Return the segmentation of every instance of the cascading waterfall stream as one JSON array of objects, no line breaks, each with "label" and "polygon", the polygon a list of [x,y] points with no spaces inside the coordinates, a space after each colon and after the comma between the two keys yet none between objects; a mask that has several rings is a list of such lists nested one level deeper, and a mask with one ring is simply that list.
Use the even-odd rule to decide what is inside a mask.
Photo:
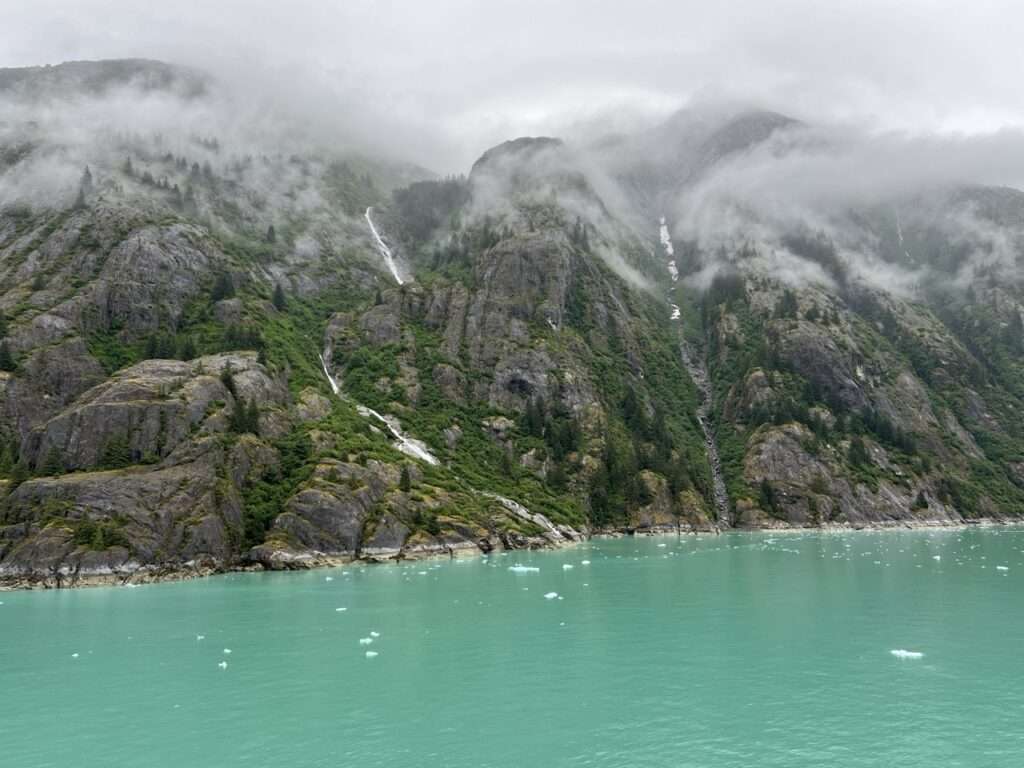
[{"label": "cascading waterfall stream", "polygon": [[[375,410],[359,404],[355,404],[357,411],[365,418],[372,418],[382,424],[394,440],[394,447],[401,452],[435,466],[440,464],[439,460],[432,454],[424,443],[408,436],[402,430],[397,418],[385,416]],[[330,356],[330,346],[319,357],[323,371],[334,394],[339,397],[343,397],[339,386],[329,370],[326,361]]]},{"label": "cascading waterfall stream", "polygon": [[[375,410],[357,403],[355,407],[358,413],[365,418],[371,418],[382,424],[394,440],[393,444],[396,449],[407,455],[435,466],[440,464],[439,460],[422,441],[412,438],[402,431],[400,423],[395,417],[383,415]],[[543,514],[533,512],[518,502],[498,494],[474,489],[474,492],[497,501],[507,510],[519,518],[532,523],[544,530],[544,535],[553,542],[568,540],[575,541],[584,538],[574,528],[564,525],[556,525]],[[340,398],[345,399],[337,382],[330,372],[326,361],[331,357],[331,349],[329,345],[319,357],[324,374],[334,394]]]},{"label": "cascading waterfall stream", "polygon": [[[730,504],[713,427],[710,418],[713,394],[707,369],[706,360],[701,356],[695,355],[686,341],[680,338],[680,355],[683,364],[700,392],[701,398],[697,411],[697,419],[703,434],[712,478],[712,491],[718,529],[730,526]],[[678,272],[674,256],[674,249],[665,217],[661,217],[659,224],[659,238],[668,258],[667,267],[673,284],[678,281]],[[671,304],[672,311],[670,319],[677,321],[681,320],[681,311],[677,305]]]},{"label": "cascading waterfall stream", "polygon": [[377,229],[372,219],[372,207],[368,207],[365,212],[365,218],[368,224],[379,252],[384,259],[391,273],[398,284],[402,286],[405,282],[400,273],[398,267],[391,250],[384,241]]},{"label": "cascading waterfall stream", "polygon": [[710,420],[710,413],[712,405],[712,389],[704,360],[692,354],[686,340],[680,340],[680,353],[683,364],[700,392],[701,398],[696,415],[704,437],[706,450],[712,477],[712,489],[718,529],[730,526],[730,504],[722,469],[713,426]]}]

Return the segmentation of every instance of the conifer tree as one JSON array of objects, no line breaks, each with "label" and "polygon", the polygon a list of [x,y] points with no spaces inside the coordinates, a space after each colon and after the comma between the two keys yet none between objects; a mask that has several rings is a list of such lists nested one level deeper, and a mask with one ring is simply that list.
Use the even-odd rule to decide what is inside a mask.
[{"label": "conifer tree", "polygon": [[15,371],[17,366],[16,362],[10,350],[8,342],[5,340],[0,343],[0,371],[11,372]]}]

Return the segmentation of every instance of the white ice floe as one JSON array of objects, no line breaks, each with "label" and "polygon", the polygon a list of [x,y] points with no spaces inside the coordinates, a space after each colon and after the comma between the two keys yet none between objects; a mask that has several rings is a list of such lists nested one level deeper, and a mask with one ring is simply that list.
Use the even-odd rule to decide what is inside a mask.
[{"label": "white ice floe", "polygon": [[544,598],[549,600],[554,599],[558,597],[558,593],[556,592],[549,592],[544,595]]},{"label": "white ice floe", "polygon": [[374,658],[378,656],[378,652],[374,651],[366,651],[365,656],[367,658]]},{"label": "white ice floe", "polygon": [[225,661],[221,661],[218,665],[220,669],[225,669],[228,667],[228,663]]},{"label": "white ice floe", "polygon": [[921,652],[913,651],[902,649],[894,649],[889,652],[895,657],[902,659],[918,659],[923,658],[924,654]]},{"label": "white ice floe", "polygon": [[373,643],[373,639],[374,638],[370,637],[359,638],[359,644],[362,645],[369,645]]},{"label": "white ice floe", "polygon": [[563,570],[571,570],[575,567],[571,564],[563,564],[562,567]]},{"label": "white ice floe", "polygon": [[526,566],[519,564],[511,566],[507,570],[518,573],[539,572],[539,567]]}]

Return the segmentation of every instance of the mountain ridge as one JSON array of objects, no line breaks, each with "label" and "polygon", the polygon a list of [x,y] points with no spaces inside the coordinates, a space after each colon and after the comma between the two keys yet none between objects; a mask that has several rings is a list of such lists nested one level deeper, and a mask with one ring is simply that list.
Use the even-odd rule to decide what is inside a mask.
[{"label": "mountain ridge", "polygon": [[[811,127],[776,113],[733,111],[722,117],[681,116],[680,148],[646,150],[641,136],[617,156],[549,137],[513,139],[483,152],[465,177],[435,178],[425,172],[297,144],[291,154],[262,151],[234,134],[100,132],[63,148],[44,125],[0,135],[0,310],[0,470],[6,494],[0,505],[0,579],[10,584],[59,586],[198,574],[239,567],[298,568],[355,558],[375,560],[567,543],[592,532],[773,527],[939,524],[1015,519],[1024,513],[1023,389],[1024,310],[1017,244],[1024,242],[1024,195],[983,185],[865,204],[795,199],[779,210],[730,180],[824,151]],[[183,108],[215,109],[211,93],[170,89]],[[377,233],[402,265],[401,283],[383,261]],[[103,91],[87,85],[73,96],[103,104]],[[109,70],[133,86],[128,65]]]}]

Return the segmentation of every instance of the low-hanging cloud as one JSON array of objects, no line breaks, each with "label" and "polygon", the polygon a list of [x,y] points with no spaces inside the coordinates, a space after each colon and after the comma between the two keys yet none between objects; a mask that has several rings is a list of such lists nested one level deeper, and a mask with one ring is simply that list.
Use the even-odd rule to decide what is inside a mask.
[{"label": "low-hanging cloud", "polygon": [[[980,186],[1017,188],[1024,182],[1024,130],[1006,129],[986,134],[949,136],[876,133],[848,126],[811,126],[800,124],[775,132],[771,138],[721,161],[691,185],[681,190],[676,200],[674,236],[698,243],[708,257],[695,281],[703,284],[721,265],[715,254],[733,255],[746,245],[775,259],[790,260],[786,238],[799,232],[826,236],[850,275],[897,293],[910,293],[928,277],[915,260],[915,245],[901,244],[903,263],[895,264],[883,258],[878,232],[865,224],[865,216],[886,220],[900,240],[915,228],[928,227],[939,231],[953,245],[964,247],[966,256],[956,270],[961,285],[980,268],[1013,263],[1024,229],[1012,222],[987,220],[970,199],[957,199],[957,191]],[[791,281],[814,279],[813,270],[802,274],[790,264],[767,270]]]},{"label": "low-hanging cloud", "polygon": [[0,66],[19,66],[82,59],[145,57],[198,66],[226,79],[247,84],[254,97],[274,91],[289,109],[343,117],[363,140],[404,145],[406,157],[442,173],[461,172],[487,147],[516,135],[573,135],[596,116],[636,114],[662,117],[700,94],[726,95],[768,105],[807,120],[853,120],[914,131],[987,130],[1024,122],[1024,102],[1017,79],[1024,60],[1018,32],[1021,9],[1002,0],[976,0],[967,14],[955,0],[864,0],[839,6],[814,0],[721,0],[639,0],[629,4],[534,0],[455,0],[327,3],[320,0],[179,0],[171,6],[122,0],[38,0],[7,4],[0,36]]}]

